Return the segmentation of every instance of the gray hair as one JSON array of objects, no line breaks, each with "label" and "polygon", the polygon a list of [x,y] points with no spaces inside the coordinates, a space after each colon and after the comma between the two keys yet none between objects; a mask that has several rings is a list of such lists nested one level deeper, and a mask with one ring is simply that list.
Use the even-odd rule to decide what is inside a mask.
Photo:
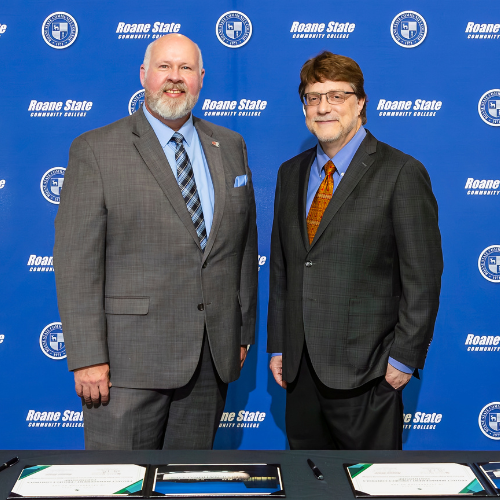
[{"label": "gray hair", "polygon": [[[154,44],[158,39],[149,44],[146,49],[144,57],[143,63],[145,70],[145,72],[147,72],[149,67],[151,56],[152,49]],[[199,64],[200,74],[202,70],[203,68],[203,62],[201,50],[198,45],[194,42],[193,42],[198,51],[199,57]]]}]

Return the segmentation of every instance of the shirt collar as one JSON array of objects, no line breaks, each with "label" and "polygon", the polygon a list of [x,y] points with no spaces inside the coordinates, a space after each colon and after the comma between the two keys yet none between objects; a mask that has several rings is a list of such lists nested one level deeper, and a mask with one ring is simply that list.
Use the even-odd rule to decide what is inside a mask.
[{"label": "shirt collar", "polygon": [[316,167],[318,170],[318,175],[321,176],[321,172],[325,164],[330,160],[333,162],[339,174],[343,176],[361,143],[366,135],[366,131],[362,125],[349,142],[331,159],[323,150],[320,144],[317,144],[316,157]]},{"label": "shirt collar", "polygon": [[[165,148],[171,139],[175,131],[173,130],[151,114],[145,105],[143,105],[143,110],[147,119],[154,131],[162,147]],[[186,121],[178,132],[183,136],[188,147],[189,147],[193,138],[194,131],[193,116],[191,112],[188,120]]]}]

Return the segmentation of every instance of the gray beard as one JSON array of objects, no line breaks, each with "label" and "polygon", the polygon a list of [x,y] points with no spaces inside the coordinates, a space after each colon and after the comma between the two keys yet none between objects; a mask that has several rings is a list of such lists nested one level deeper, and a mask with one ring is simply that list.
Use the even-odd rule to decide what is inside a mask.
[{"label": "gray beard", "polygon": [[157,114],[161,117],[167,120],[174,120],[182,118],[189,114],[196,104],[200,93],[196,95],[192,95],[186,92],[184,100],[180,99],[174,99],[164,98],[163,94],[165,89],[161,89],[155,93],[150,92],[148,89],[145,89],[145,99],[149,109]]},{"label": "gray beard", "polygon": [[337,142],[339,139],[347,137],[351,131],[355,128],[357,123],[358,117],[355,117],[352,122],[347,125],[347,126],[342,128],[334,135],[325,136],[319,135],[314,125],[310,126],[306,120],[306,125],[310,132],[317,137],[320,142],[325,143]]}]

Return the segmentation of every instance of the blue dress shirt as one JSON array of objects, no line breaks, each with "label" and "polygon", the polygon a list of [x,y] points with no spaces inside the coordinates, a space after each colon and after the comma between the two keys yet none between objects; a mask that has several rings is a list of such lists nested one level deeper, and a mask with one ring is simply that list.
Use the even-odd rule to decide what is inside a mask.
[{"label": "blue dress shirt", "polygon": [[[324,165],[330,160],[334,163],[336,170],[333,175],[334,184],[333,193],[342,179],[358,148],[366,135],[366,131],[362,125],[352,139],[332,158],[325,154],[319,142],[316,148],[316,157],[311,167],[308,185],[305,217],[308,214],[316,193],[325,176]],[[389,363],[395,368],[405,373],[413,373],[414,368],[407,366],[391,357],[389,357]],[[272,356],[281,355],[281,353],[273,353]]]},{"label": "blue dress shirt", "polygon": [[[193,172],[203,212],[206,230],[208,239],[213,221],[214,205],[214,189],[210,171],[206,159],[198,134],[194,126],[192,113],[186,123],[182,126],[178,132],[184,137],[183,144],[192,165]],[[151,114],[143,104],[143,110],[146,117],[157,137],[164,152],[175,178],[177,179],[177,167],[175,157],[175,143],[170,141],[175,131],[163,123]]]},{"label": "blue dress shirt", "polygon": [[334,192],[345,173],[353,157],[366,134],[365,128],[361,126],[352,139],[332,158],[323,152],[320,144],[318,143],[316,149],[316,158],[311,167],[308,185],[305,217],[308,214],[316,193],[325,176],[324,165],[330,160],[334,163],[336,170],[333,175],[334,186],[332,191]]}]

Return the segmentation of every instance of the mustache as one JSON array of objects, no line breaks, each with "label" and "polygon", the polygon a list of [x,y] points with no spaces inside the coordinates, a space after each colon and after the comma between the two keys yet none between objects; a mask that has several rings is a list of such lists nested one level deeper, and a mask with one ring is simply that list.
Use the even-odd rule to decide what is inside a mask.
[{"label": "mustache", "polygon": [[179,83],[170,83],[168,82],[162,87],[161,92],[164,92],[170,90],[179,90],[185,92],[187,92],[187,85],[181,82]]},{"label": "mustache", "polygon": [[315,122],[319,122],[334,121],[339,121],[339,118],[334,116],[330,117],[316,117],[312,120]]}]

